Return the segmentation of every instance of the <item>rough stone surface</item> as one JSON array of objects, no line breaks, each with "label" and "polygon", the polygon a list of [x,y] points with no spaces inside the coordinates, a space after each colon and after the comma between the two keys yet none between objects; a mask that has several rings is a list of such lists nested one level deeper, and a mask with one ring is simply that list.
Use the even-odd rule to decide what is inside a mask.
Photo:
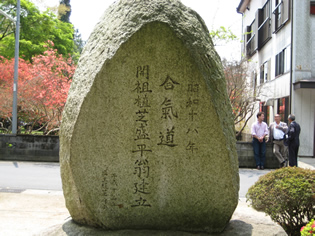
[{"label": "rough stone surface", "polygon": [[96,26],[83,52],[71,86],[63,117],[60,139],[60,159],[63,188],[67,207],[74,221],[79,223],[111,230],[157,230],[221,232],[227,225],[237,205],[239,184],[237,153],[235,147],[234,129],[230,104],[227,97],[220,59],[215,51],[207,29],[201,18],[193,11],[178,1],[162,0],[137,0],[133,1],[121,0],[111,6]]}]

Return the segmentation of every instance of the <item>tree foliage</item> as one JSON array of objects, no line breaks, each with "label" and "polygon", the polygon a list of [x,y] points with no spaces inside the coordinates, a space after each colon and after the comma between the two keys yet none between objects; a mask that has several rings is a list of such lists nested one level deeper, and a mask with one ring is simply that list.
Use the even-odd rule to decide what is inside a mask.
[{"label": "tree foliage", "polygon": [[[34,126],[48,134],[59,129],[62,111],[65,104],[71,80],[75,70],[75,66],[71,58],[66,59],[57,53],[57,50],[52,48],[54,43],[50,42],[44,46],[46,50],[42,55],[38,55],[32,58],[32,63],[22,59],[19,60],[18,98],[18,119],[30,128],[29,132],[32,133]],[[11,118],[13,90],[12,91],[14,68],[14,60],[5,58],[1,56],[0,59],[0,84],[0,100],[3,101],[0,105],[0,117],[4,118],[7,120]]]},{"label": "tree foliage", "polygon": [[226,44],[231,41],[237,40],[238,39],[236,35],[232,32],[230,28],[227,28],[223,26],[222,26],[217,29],[215,29],[210,31],[210,35],[213,41],[214,45],[214,46],[218,46],[223,43]]},{"label": "tree foliage", "polygon": [[[60,0],[60,3],[58,7],[58,19],[62,20],[61,21],[70,23],[71,9],[70,0]],[[74,52],[72,56],[74,61],[77,62],[85,44],[85,41],[83,41],[78,29],[75,29],[74,32],[74,38],[73,36],[74,44]]]},{"label": "tree foliage", "polygon": [[80,34],[78,29],[75,29],[74,40],[75,49],[74,50],[73,59],[76,63],[78,61],[84,47],[85,43],[86,42],[82,39],[81,34]]},{"label": "tree foliage", "polygon": [[70,22],[71,9],[70,0],[61,0],[58,8],[58,19],[62,21],[63,22],[71,23]]},{"label": "tree foliage", "polygon": [[[235,138],[240,139],[243,131],[246,127],[248,122],[253,115],[256,110],[255,105],[255,99],[259,96],[260,92],[260,88],[255,88],[249,83],[248,78],[248,74],[249,70],[247,60],[233,61],[229,61],[223,58],[222,63],[226,80],[226,85],[227,91],[231,104],[234,118],[234,122],[237,133]],[[228,28],[222,26],[217,29],[211,30],[210,35],[212,39],[215,46],[221,46],[226,44],[232,41],[238,40],[238,37]]]},{"label": "tree foliage", "polygon": [[[33,56],[42,54],[46,51],[45,44],[48,40],[54,42],[54,48],[57,49],[58,53],[67,56],[73,54],[75,49],[73,40],[74,30],[72,24],[60,21],[53,13],[48,10],[42,13],[39,10],[35,5],[28,0],[21,0],[20,29],[20,57],[26,60],[31,60]],[[14,56],[15,42],[15,28],[10,21],[4,18],[4,16],[0,15],[0,55],[8,59],[15,57]],[[0,9],[7,13],[9,15],[14,18],[16,17],[16,0],[3,0],[0,5]]]}]

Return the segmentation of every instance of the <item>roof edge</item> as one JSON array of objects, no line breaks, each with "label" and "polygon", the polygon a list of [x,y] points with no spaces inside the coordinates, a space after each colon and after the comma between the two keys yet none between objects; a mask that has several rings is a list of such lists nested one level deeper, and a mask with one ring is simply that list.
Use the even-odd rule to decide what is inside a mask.
[{"label": "roof edge", "polygon": [[236,9],[237,13],[244,14],[244,13],[246,10],[247,8],[248,10],[248,6],[250,2],[250,0],[241,0],[237,8]]}]

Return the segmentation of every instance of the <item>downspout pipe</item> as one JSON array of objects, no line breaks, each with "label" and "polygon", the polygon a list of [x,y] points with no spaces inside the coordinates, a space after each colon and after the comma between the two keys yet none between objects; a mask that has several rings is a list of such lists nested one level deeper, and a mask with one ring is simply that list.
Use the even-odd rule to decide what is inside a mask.
[{"label": "downspout pipe", "polygon": [[291,14],[291,46],[290,69],[290,87],[289,104],[289,114],[291,114],[293,110],[293,101],[292,103],[293,97],[293,72],[295,75],[293,67],[294,65],[293,58],[295,55],[295,51],[293,46],[294,40],[293,41],[294,33],[293,35],[294,29],[294,24],[293,26],[294,21],[293,8],[293,0],[291,0],[291,10],[290,8]]}]

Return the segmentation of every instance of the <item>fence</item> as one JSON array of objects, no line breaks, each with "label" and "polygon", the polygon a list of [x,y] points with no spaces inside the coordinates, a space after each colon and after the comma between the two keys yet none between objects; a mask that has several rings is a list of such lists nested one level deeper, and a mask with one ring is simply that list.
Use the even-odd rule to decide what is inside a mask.
[{"label": "fence", "polygon": [[[0,160],[21,161],[36,161],[59,162],[59,136],[28,135],[16,135],[18,136],[0,134]],[[242,142],[238,141],[236,144],[237,151],[239,163],[239,167],[244,168],[255,168],[255,162],[254,158],[253,149],[251,142]],[[269,143],[267,143],[266,152],[266,159],[265,168],[278,168],[279,164],[277,160],[272,151],[272,145]]]},{"label": "fence", "polygon": [[23,161],[36,161],[59,162],[59,136],[28,135],[8,135],[0,134],[0,160]]}]

